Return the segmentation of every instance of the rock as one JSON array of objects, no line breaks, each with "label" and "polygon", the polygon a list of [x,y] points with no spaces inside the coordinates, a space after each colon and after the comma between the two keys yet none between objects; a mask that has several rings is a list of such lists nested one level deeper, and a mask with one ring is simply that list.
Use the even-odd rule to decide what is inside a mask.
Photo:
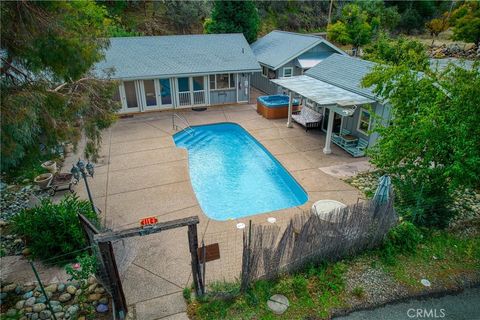
[{"label": "rock", "polygon": [[88,300],[91,302],[100,300],[102,297],[102,295],[97,293],[93,293],[95,294],[91,294],[88,296]]},{"label": "rock", "polygon": [[82,316],[77,319],[78,320],[86,320],[85,316]]},{"label": "rock", "polygon": [[71,295],[70,293],[63,293],[65,294],[61,294],[58,298],[59,301],[62,302],[66,302],[70,300],[72,296]]},{"label": "rock", "polygon": [[68,315],[73,316],[77,314],[79,310],[79,306],[77,305],[73,305],[69,307],[68,306],[67,313]]},{"label": "rock", "polygon": [[90,278],[89,276],[88,283],[89,285],[90,283],[90,285],[95,283],[97,282],[95,277],[91,276]]},{"label": "rock", "polygon": [[289,306],[289,302],[287,298],[283,295],[278,294],[274,294],[268,301],[267,304],[269,308],[270,309],[271,309],[273,313],[280,315],[284,313],[287,309]]},{"label": "rock", "polygon": [[8,317],[12,317],[16,316],[18,311],[16,309],[12,308],[10,309],[6,312],[6,316]]},{"label": "rock", "polygon": [[46,303],[46,298],[45,296],[41,296],[37,298],[36,299],[36,303]]},{"label": "rock", "polygon": [[97,287],[94,291],[95,293],[99,293],[101,294],[105,293],[105,289],[102,287]]},{"label": "rock", "polygon": [[61,305],[52,305],[52,309],[54,313],[57,313],[62,311],[63,309]]},{"label": "rock", "polygon": [[90,293],[94,291],[96,289],[97,285],[95,282],[94,284],[92,284],[88,287],[87,292]]},{"label": "rock", "polygon": [[82,289],[78,289],[75,294],[77,296],[81,295],[83,291]]},{"label": "rock", "polygon": [[33,297],[33,291],[30,291],[26,292],[23,296],[24,299],[28,299],[32,297]]},{"label": "rock", "polygon": [[2,288],[2,292],[7,292],[5,293],[11,292],[15,290],[17,286],[16,284],[11,284],[7,285]]},{"label": "rock", "polygon": [[37,312],[37,313],[42,311],[46,309],[46,305],[43,303],[37,303],[33,305],[33,312]]},{"label": "rock", "polygon": [[45,287],[45,291],[48,292],[55,293],[57,290],[58,285],[56,284],[50,284],[49,286]]},{"label": "rock", "polygon": [[60,283],[57,288],[58,293],[59,292],[63,292],[64,291],[66,287],[65,284],[61,283]]},{"label": "rock", "polygon": [[21,300],[19,301],[15,304],[15,308],[18,310],[19,310],[23,309],[25,304],[25,300]]},{"label": "rock", "polygon": [[108,312],[108,305],[104,304],[100,304],[96,307],[96,311],[100,313],[104,313]]},{"label": "rock", "polygon": [[17,286],[15,290],[15,294],[20,295],[21,295],[25,292],[21,286]]},{"label": "rock", "polygon": [[25,302],[25,307],[33,307],[34,303],[35,305],[36,299],[35,297],[32,297],[28,298]]},{"label": "rock", "polygon": [[32,320],[38,320],[39,318],[39,317],[38,313],[32,313],[31,317],[29,318]]},{"label": "rock", "polygon": [[61,303],[59,301],[55,300],[51,300],[50,303],[50,305],[55,306],[61,305]]},{"label": "rock", "polygon": [[54,313],[56,318],[59,319],[60,319],[64,318],[65,314],[64,312],[58,312]]},{"label": "rock", "polygon": [[76,293],[77,289],[75,286],[71,285],[69,285],[66,289],[69,294],[74,295]]},{"label": "rock", "polygon": [[41,319],[50,319],[51,317],[51,311],[49,310],[44,310],[39,313],[40,320]]},{"label": "rock", "polygon": [[107,306],[109,301],[107,297],[102,297],[99,301],[100,304],[107,304]]}]

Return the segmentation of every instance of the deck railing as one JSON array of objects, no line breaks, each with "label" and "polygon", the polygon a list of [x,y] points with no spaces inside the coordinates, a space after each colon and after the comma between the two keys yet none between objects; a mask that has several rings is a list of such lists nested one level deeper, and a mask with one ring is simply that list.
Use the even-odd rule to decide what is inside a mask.
[{"label": "deck railing", "polygon": [[186,106],[191,105],[191,96],[189,91],[185,92],[179,92],[179,105],[182,106]]},{"label": "deck railing", "polygon": [[200,90],[198,91],[194,91],[193,94],[193,104],[196,105],[200,105],[205,104],[205,92],[204,90]]}]

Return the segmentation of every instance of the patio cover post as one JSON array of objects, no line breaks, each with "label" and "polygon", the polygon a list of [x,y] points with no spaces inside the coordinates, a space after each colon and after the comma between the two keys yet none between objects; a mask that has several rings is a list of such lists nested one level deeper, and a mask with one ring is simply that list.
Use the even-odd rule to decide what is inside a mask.
[{"label": "patio cover post", "polygon": [[287,127],[290,128],[292,128],[293,127],[292,122],[292,114],[293,96],[293,92],[291,91],[289,91],[289,97],[288,114]]},{"label": "patio cover post", "polygon": [[331,154],[331,147],[330,149],[331,143],[331,139],[333,128],[333,122],[335,114],[335,113],[331,108],[330,110],[328,120],[327,132],[325,141],[325,145],[323,149],[323,153],[326,154]]}]

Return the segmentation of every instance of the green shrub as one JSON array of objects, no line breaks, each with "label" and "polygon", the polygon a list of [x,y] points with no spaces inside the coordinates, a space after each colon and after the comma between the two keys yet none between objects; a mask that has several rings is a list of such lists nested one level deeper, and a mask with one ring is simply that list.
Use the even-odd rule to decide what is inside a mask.
[{"label": "green shrub", "polygon": [[184,298],[187,302],[188,303],[192,302],[191,301],[191,289],[187,287],[185,288],[184,288],[182,293]]},{"label": "green shrub", "polygon": [[31,209],[24,210],[13,218],[13,228],[14,232],[25,239],[28,247],[34,257],[44,260],[48,259],[61,255],[67,255],[57,259],[52,259],[56,262],[63,262],[68,259],[72,259],[76,256],[68,254],[85,247],[87,243],[77,215],[81,213],[94,223],[98,224],[98,217],[92,210],[89,201],[78,200],[78,197],[69,195],[56,205],[49,199],[43,200],[39,206]]},{"label": "green shrub", "polygon": [[410,253],[414,253],[418,245],[422,239],[422,233],[412,222],[404,221],[391,229],[388,233],[384,241],[381,255],[384,262],[391,265],[395,263],[395,258],[397,254]]}]

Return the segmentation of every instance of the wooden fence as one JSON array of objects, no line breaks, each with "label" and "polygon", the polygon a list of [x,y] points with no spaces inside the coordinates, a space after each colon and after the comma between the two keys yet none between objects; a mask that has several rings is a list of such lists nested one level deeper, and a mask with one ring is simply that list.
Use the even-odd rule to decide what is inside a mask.
[{"label": "wooden fence", "polygon": [[243,258],[241,279],[243,291],[252,280],[263,278],[274,278],[283,272],[291,272],[312,261],[335,260],[378,245],[388,231],[397,222],[397,216],[393,207],[393,196],[389,201],[383,204],[378,204],[374,201],[363,202],[340,209],[321,217],[307,211],[292,218],[284,229],[275,225],[251,225],[244,232]]}]

